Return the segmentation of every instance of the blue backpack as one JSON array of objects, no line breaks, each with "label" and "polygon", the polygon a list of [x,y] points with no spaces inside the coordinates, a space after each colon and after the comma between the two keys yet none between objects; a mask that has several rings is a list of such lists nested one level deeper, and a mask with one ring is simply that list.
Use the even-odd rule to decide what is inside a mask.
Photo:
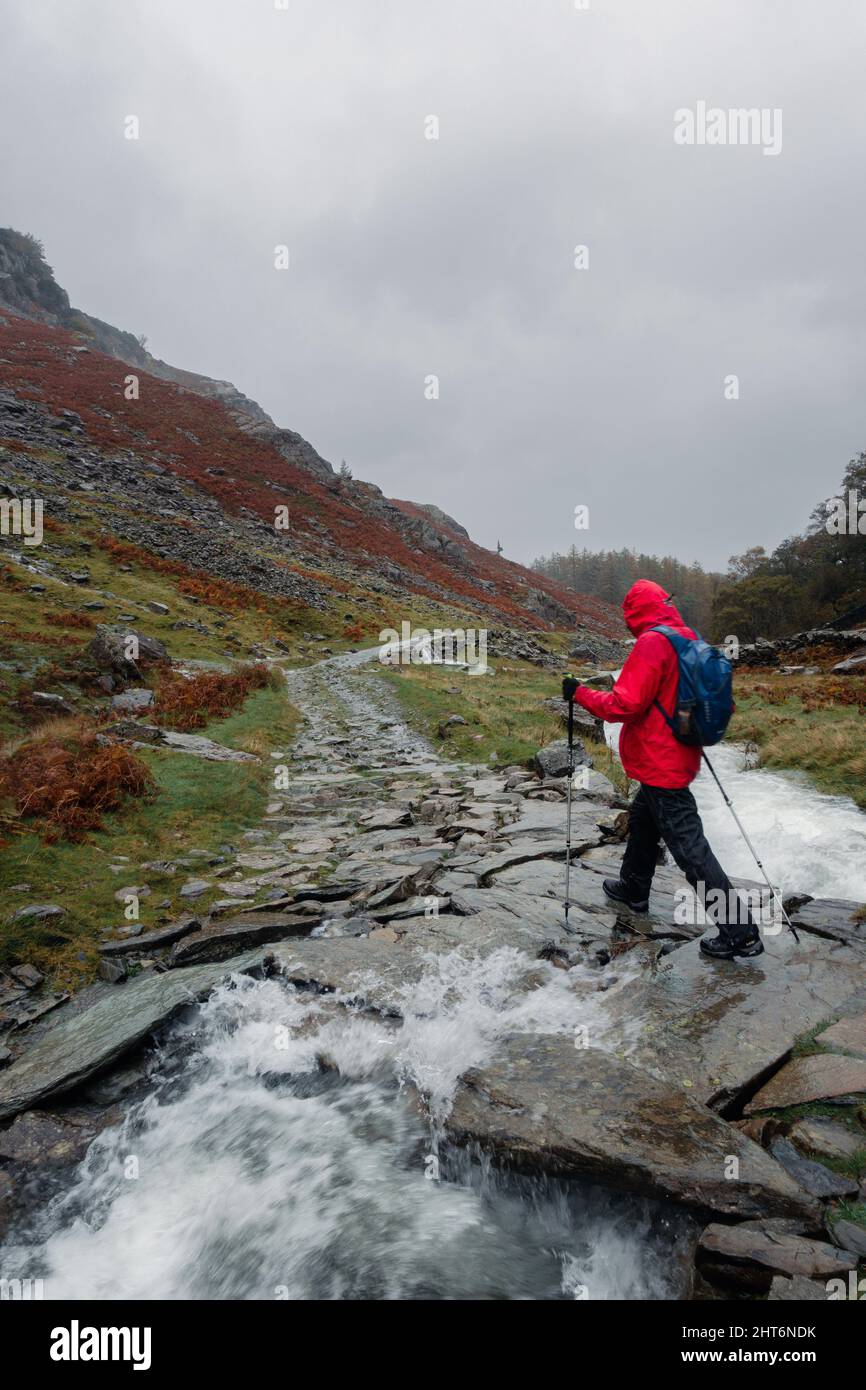
[{"label": "blue backpack", "polygon": [[733,711],[732,678],[732,665],[725,656],[699,636],[693,639],[684,636],[667,626],[660,625],[650,629],[661,633],[669,640],[677,655],[679,670],[679,687],[673,716],[669,716],[657,699],[654,703],[664,717],[674,737],[683,744],[693,746],[711,746],[722,740]]}]

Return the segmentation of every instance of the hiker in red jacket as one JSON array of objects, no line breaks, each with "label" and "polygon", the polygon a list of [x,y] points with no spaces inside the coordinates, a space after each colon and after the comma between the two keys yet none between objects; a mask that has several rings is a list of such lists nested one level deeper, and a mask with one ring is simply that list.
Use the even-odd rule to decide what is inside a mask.
[{"label": "hiker in red jacket", "polygon": [[[682,744],[674,736],[656,701],[672,716],[676,704],[679,676],[677,655],[667,637],[650,629],[663,624],[689,638],[696,637],[659,585],[641,578],[631,587],[622,604],[626,624],[637,640],[611,692],[590,689],[571,677],[563,679],[563,696],[605,721],[623,723],[618,752],[626,773],[641,784],[629,810],[628,840],[619,879],[604,879],[603,888],[609,898],[638,912],[646,912],[659,843],[663,841],[718,929],[717,937],[701,939],[701,952],[716,959],[759,955],[764,949],[756,926],[710,848],[689,786],[700,769],[701,748]],[[707,905],[707,893],[722,889],[725,907],[715,903]]]}]

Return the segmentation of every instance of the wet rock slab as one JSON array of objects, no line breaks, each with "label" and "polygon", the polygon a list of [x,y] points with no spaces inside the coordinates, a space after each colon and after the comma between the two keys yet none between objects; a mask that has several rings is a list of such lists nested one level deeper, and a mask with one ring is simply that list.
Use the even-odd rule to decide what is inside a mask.
[{"label": "wet rock slab", "polygon": [[819,1054],[793,1059],[761,1089],[745,1107],[745,1113],[750,1114],[763,1110],[797,1105],[824,1099],[831,1099],[866,1091],[866,1061],[829,1054]]},{"label": "wet rock slab", "polygon": [[746,1224],[737,1226],[711,1225],[702,1233],[699,1244],[699,1259],[704,1255],[735,1265],[759,1266],[775,1274],[808,1278],[841,1276],[856,1266],[856,1256],[824,1242],[811,1239],[799,1234],[773,1228],[771,1223]]},{"label": "wet rock slab", "polygon": [[313,915],[296,913],[259,912],[214,923],[178,942],[173,949],[170,961],[172,967],[187,967],[211,962],[226,961],[261,944],[277,942],[296,934],[305,934],[320,923],[321,918]]},{"label": "wet rock slab", "polygon": [[[558,937],[563,930],[564,916],[563,902],[553,898],[524,893],[512,888],[494,886],[486,889],[466,888],[457,890],[451,897],[451,910],[459,915],[473,916],[481,912],[497,908],[533,927],[537,927],[548,937]],[[581,907],[571,904],[569,917],[571,929],[584,937],[608,941],[616,923],[615,914],[586,913]]]},{"label": "wet rock slab", "polygon": [[863,911],[863,904],[855,901],[834,899],[812,899],[791,915],[794,926],[814,934],[856,946],[866,953],[866,919],[857,916]]},{"label": "wet rock slab", "polygon": [[861,1013],[855,1016],[841,1019],[818,1035],[816,1039],[818,1043],[831,1048],[836,1048],[858,1058],[866,1060],[866,1013]]},{"label": "wet rock slab", "polygon": [[777,1136],[769,1143],[769,1151],[799,1185],[814,1196],[823,1199],[842,1198],[857,1195],[859,1186],[857,1180],[836,1173],[822,1164],[802,1156],[792,1142],[783,1136]]},{"label": "wet rock slab", "polygon": [[[65,1093],[94,1076],[165,1023],[189,1003],[203,998],[230,973],[226,965],[205,965],[188,970],[143,976],[100,997],[95,1004],[61,1017],[0,1076],[0,1119],[15,1115],[51,1097]],[[253,952],[231,961],[231,972],[253,973],[263,965],[264,952]]]},{"label": "wet rock slab", "polygon": [[[94,1119],[73,1113],[69,1116],[34,1110],[18,1116],[7,1130],[0,1135],[0,1161],[17,1165],[30,1171],[38,1165],[48,1164],[57,1165],[79,1162],[84,1156],[98,1127]],[[100,1123],[105,1123],[102,1115]]]},{"label": "wet rock slab", "polygon": [[191,917],[176,922],[155,931],[138,936],[105,943],[99,947],[102,956],[111,956],[131,954],[146,954],[149,950],[160,949],[201,928],[202,923],[199,919]]},{"label": "wet rock slab", "polygon": [[450,912],[437,918],[417,917],[395,923],[402,933],[397,941],[388,936],[312,938],[276,944],[271,953],[275,965],[285,977],[294,983],[362,998],[369,1006],[387,1012],[399,1012],[402,987],[416,982],[436,956],[459,949],[468,957],[484,956],[503,947],[512,947],[526,955],[526,989],[537,985],[538,954],[553,934],[543,925],[530,923],[500,909],[482,911],[466,918]]},{"label": "wet rock slab", "polygon": [[[700,956],[697,940],[672,951],[654,977],[637,979],[619,994],[614,1007],[621,1011],[623,1027],[636,1019],[642,1021],[641,1037],[628,1055],[631,1061],[686,1088],[693,1098],[720,1109],[785,1058],[797,1037],[839,1010],[845,1001],[862,988],[862,956],[849,946],[804,935],[798,944],[789,932],[764,938],[765,954],[754,959],[731,962],[711,962]],[[746,1106],[746,1114],[769,1105],[798,1103],[793,1100],[772,1100]],[[866,1078],[866,1063],[858,1063],[863,1073]]]},{"label": "wet rock slab", "polygon": [[[776,1162],[750,1140],[682,1092],[604,1051],[576,1048],[571,1038],[518,1034],[507,1039],[498,1059],[465,1075],[447,1122],[450,1136],[459,1143],[476,1143],[516,1168],[592,1178],[621,1189],[669,1199],[698,1210],[742,1217],[771,1213],[813,1218],[814,1205]],[[739,1160],[739,1179],[729,1178],[731,1156]]]}]

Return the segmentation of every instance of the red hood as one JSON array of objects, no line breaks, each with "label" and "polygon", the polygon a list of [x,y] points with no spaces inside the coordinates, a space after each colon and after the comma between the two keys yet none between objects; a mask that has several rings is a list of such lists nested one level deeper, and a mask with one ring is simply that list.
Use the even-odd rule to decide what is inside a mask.
[{"label": "red hood", "polygon": [[623,600],[623,613],[626,624],[633,636],[638,637],[650,628],[662,624],[683,628],[687,627],[676,607],[672,603],[666,602],[667,594],[661,586],[651,580],[641,579],[633,584]]}]

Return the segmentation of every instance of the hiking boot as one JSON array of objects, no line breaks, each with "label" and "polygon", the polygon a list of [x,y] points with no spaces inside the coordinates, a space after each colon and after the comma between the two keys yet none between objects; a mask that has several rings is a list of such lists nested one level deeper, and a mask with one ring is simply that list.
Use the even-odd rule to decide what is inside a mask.
[{"label": "hiking boot", "polygon": [[648,899],[644,900],[633,898],[628,892],[621,879],[604,879],[602,885],[605,895],[613,901],[621,905],[626,906],[635,912],[644,913],[648,911],[649,903]]},{"label": "hiking boot", "polygon": [[732,939],[719,933],[715,938],[705,937],[700,940],[700,953],[713,959],[728,960],[737,957],[757,957],[765,951],[757,928],[753,928],[745,936]]}]

